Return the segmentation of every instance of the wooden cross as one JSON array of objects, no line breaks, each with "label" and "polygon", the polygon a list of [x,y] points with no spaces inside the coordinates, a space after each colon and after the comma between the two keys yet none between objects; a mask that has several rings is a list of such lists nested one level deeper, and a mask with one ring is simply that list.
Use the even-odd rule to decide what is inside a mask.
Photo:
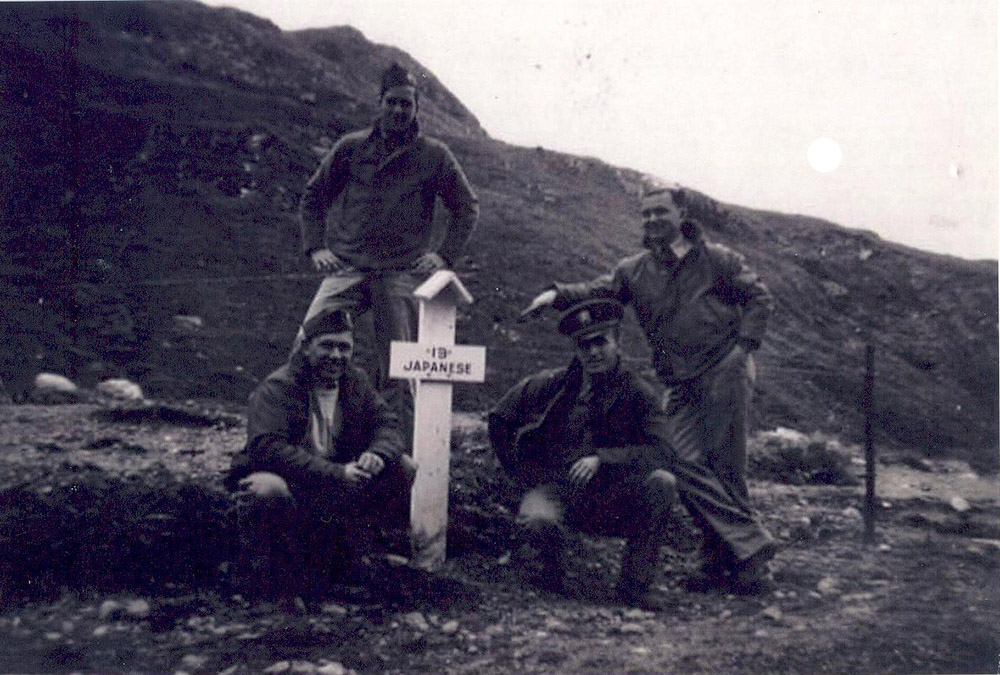
[{"label": "wooden cross", "polygon": [[485,347],[477,346],[455,345],[456,307],[459,303],[468,305],[474,300],[453,271],[443,270],[436,272],[413,292],[420,302],[417,343],[392,341],[390,351],[390,377],[416,380],[413,439],[414,456],[418,469],[411,495],[411,534],[414,550],[413,565],[430,570],[438,567],[445,561],[448,502],[449,466],[452,408],[452,387],[454,382],[483,382],[485,378]]}]

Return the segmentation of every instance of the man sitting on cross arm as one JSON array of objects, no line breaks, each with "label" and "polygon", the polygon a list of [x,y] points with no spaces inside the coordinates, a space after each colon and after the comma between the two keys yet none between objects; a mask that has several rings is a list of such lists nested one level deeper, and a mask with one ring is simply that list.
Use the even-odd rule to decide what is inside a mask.
[{"label": "man sitting on cross arm", "polygon": [[567,526],[590,533],[626,537],[627,541],[615,594],[625,604],[655,608],[659,603],[649,592],[659,564],[659,550],[677,492],[675,477],[666,470],[665,418],[652,388],[622,364],[618,346],[623,306],[614,300],[591,300],[574,305],[561,316],[559,331],[573,339],[577,354],[568,367],[540,372],[521,381],[505,395],[488,417],[489,434],[502,467],[524,490],[516,520],[529,540],[540,552],[541,572],[537,580],[545,589],[564,590],[564,539]]},{"label": "man sitting on cross arm", "polygon": [[240,544],[238,569],[243,592],[263,597],[289,598],[314,596],[336,564],[338,556],[351,558],[351,546],[373,538],[377,528],[403,530],[408,526],[409,494],[417,466],[403,452],[404,445],[395,414],[351,360],[354,348],[353,325],[349,312],[335,308],[310,317],[302,326],[303,340],[284,366],[270,374],[249,399],[246,447],[234,457],[225,485],[236,494],[237,525]]}]

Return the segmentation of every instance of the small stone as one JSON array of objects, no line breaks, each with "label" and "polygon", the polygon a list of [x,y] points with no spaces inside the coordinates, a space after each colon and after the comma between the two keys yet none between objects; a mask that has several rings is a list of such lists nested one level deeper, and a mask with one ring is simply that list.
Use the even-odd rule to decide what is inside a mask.
[{"label": "small stone", "polygon": [[817,585],[817,590],[824,596],[837,593],[837,581],[833,577],[827,576],[820,580]]},{"label": "small stone", "polygon": [[851,506],[844,508],[841,512],[842,515],[847,518],[854,521],[859,521],[863,519],[862,514],[856,507]]},{"label": "small stone", "polygon": [[263,670],[263,672],[268,673],[283,673],[289,671],[291,668],[291,663],[288,661],[280,661]]},{"label": "small stone", "polygon": [[322,605],[321,610],[323,613],[337,618],[341,618],[347,615],[348,611],[346,608],[334,603],[327,603]]},{"label": "small stone", "polygon": [[887,552],[892,550],[892,548],[889,544],[883,543],[883,544],[878,545],[877,550],[881,552]]},{"label": "small stone", "polygon": [[139,385],[126,379],[107,379],[97,384],[96,391],[109,398],[122,401],[143,401],[145,397],[143,391]]},{"label": "small stone", "polygon": [[219,672],[218,675],[234,675],[239,671],[240,665],[235,663],[234,665]]},{"label": "small stone", "polygon": [[51,641],[56,641],[60,640],[63,636],[60,632],[48,632],[44,634],[45,639]]},{"label": "small stone", "polygon": [[394,567],[403,567],[409,564],[409,559],[403,556],[394,554],[386,554],[385,557],[386,562],[390,565]]},{"label": "small stone", "polygon": [[94,628],[92,635],[95,638],[103,638],[108,634],[110,630],[109,626],[103,624]]},{"label": "small stone", "polygon": [[646,630],[642,625],[635,623],[623,623],[617,628],[617,632],[624,635],[636,635],[645,634]]},{"label": "small stone", "polygon": [[949,501],[950,507],[959,513],[965,513],[971,509],[970,503],[965,499],[959,496],[954,496]]},{"label": "small stone", "polygon": [[290,672],[295,673],[300,673],[306,675],[314,675],[317,669],[316,665],[308,661],[293,661],[291,667]]},{"label": "small stone", "polygon": [[497,559],[497,565],[504,566],[510,564],[512,557],[512,551],[508,551],[503,554]]},{"label": "small stone", "polygon": [[443,624],[440,628],[441,632],[445,634],[450,635],[457,633],[459,629],[459,622],[456,620],[450,620]]},{"label": "small stone", "polygon": [[429,625],[427,620],[421,612],[411,612],[403,615],[402,619],[406,624],[415,629],[421,631],[425,631],[429,629]]},{"label": "small stone", "polygon": [[320,666],[315,671],[316,675],[346,675],[347,671],[345,667],[337,661],[332,663],[328,663]]},{"label": "small stone", "polygon": [[723,610],[720,614],[720,618],[721,620],[725,620],[729,618],[733,615],[733,611],[726,609],[727,610]]},{"label": "small stone", "polygon": [[653,612],[636,608],[631,608],[622,613],[622,618],[628,620],[633,621],[646,620],[655,618],[656,614]]},{"label": "small stone", "polygon": [[181,667],[184,668],[196,671],[202,669],[208,661],[208,657],[203,655],[195,654],[186,654],[181,660]]},{"label": "small stone", "polygon": [[763,610],[761,613],[762,616],[777,622],[783,618],[783,613],[780,607],[776,605],[771,605]]},{"label": "small stone", "polygon": [[113,600],[106,600],[101,605],[98,612],[98,618],[102,621],[112,620],[120,616],[124,608],[120,602]]},{"label": "small stone", "polygon": [[149,602],[144,599],[135,599],[126,603],[124,607],[125,612],[130,618],[140,620],[148,618],[151,612],[151,607]]}]

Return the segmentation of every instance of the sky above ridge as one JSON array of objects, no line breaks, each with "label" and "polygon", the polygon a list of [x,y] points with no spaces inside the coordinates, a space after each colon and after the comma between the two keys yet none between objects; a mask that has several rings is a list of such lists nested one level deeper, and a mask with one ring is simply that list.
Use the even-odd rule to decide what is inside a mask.
[{"label": "sky above ridge", "polygon": [[927,250],[970,258],[998,257],[998,53],[996,0],[377,0],[209,0],[210,5],[235,7],[268,19],[283,29],[353,25],[372,41],[400,47],[428,68],[473,112],[490,135],[504,141],[594,157],[699,189],[722,201],[763,209],[804,214],[874,231],[885,238]]}]

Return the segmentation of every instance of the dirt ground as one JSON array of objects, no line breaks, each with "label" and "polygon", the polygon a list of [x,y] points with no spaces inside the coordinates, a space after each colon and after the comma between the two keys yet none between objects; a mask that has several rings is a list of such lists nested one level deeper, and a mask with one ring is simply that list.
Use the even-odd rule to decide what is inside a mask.
[{"label": "dirt ground", "polygon": [[[367,585],[344,581],[325,600],[299,607],[247,602],[218,583],[169,583],[154,590],[140,585],[111,592],[94,582],[78,587],[69,584],[44,598],[16,600],[8,593],[0,612],[0,672],[299,673],[543,673],[1000,673],[1000,500],[996,476],[978,476],[957,460],[879,466],[880,509],[876,541],[865,545],[860,510],[864,486],[786,485],[759,479],[752,482],[753,497],[763,519],[785,547],[775,560],[778,591],[764,597],[688,594],[679,586],[695,566],[694,536],[680,525],[664,551],[660,590],[672,605],[658,613],[626,608],[609,600],[622,542],[578,537],[570,549],[571,589],[565,596],[542,592],[525,583],[518,558],[503,536],[466,534],[443,569],[430,578],[372,561]],[[206,426],[154,418],[126,423],[95,418],[99,405],[0,406],[0,490],[7,495],[49,495],[74,488],[54,480],[67,466],[141,482],[144,475],[171,475],[207,484],[216,479],[244,438],[237,411]],[[453,508],[457,519],[475,513],[504,514],[488,493],[493,465],[478,415],[461,415],[455,425]],[[408,585],[412,592],[384,593],[385,587]]]}]

